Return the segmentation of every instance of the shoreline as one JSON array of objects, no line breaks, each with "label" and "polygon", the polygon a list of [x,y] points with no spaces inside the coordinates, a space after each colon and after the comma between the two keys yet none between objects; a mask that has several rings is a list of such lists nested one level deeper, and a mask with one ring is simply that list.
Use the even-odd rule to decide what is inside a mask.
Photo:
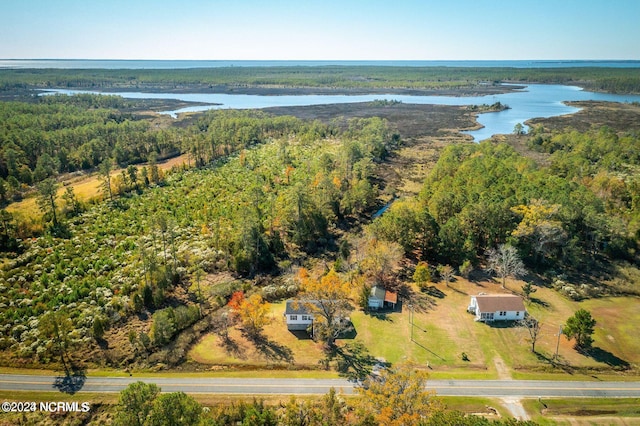
[{"label": "shoreline", "polygon": [[299,86],[258,86],[199,85],[199,84],[175,86],[151,85],[114,86],[97,88],[75,87],[29,87],[22,90],[26,93],[31,93],[35,91],[66,90],[77,90],[93,92],[111,93],[115,95],[119,93],[136,91],[136,92],[153,94],[158,93],[191,94],[191,93],[241,95],[276,96],[301,95],[365,95],[386,94],[416,96],[447,96],[462,97],[483,96],[509,93],[527,88],[525,84],[511,84],[485,85],[480,85],[472,87],[455,89],[421,89],[392,87],[386,88],[354,88]]}]

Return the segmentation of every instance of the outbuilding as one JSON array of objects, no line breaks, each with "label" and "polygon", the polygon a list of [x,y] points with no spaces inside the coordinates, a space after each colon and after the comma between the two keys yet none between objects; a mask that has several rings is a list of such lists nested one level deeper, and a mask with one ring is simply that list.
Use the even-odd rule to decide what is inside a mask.
[{"label": "outbuilding", "polygon": [[397,293],[389,291],[384,288],[377,285],[372,287],[368,301],[368,307],[375,310],[380,309],[387,307],[394,309],[397,302]]}]

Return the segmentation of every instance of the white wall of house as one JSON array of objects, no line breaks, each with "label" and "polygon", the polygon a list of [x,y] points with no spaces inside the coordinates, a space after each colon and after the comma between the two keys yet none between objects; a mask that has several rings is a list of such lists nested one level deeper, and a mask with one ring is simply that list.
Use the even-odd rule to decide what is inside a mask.
[{"label": "white wall of house", "polygon": [[476,309],[475,321],[509,321],[520,320],[524,319],[524,311],[499,311],[488,313],[483,313],[478,309]]},{"label": "white wall of house", "polygon": [[467,311],[470,312],[476,313],[477,311],[477,300],[476,298],[472,296],[470,302],[469,307],[468,305]]},{"label": "white wall of house", "polygon": [[286,321],[288,328],[304,329],[313,322],[313,315],[291,314],[286,315]]},{"label": "white wall of house", "polygon": [[494,313],[494,320],[519,320],[524,318],[523,312],[519,311],[498,311]]}]

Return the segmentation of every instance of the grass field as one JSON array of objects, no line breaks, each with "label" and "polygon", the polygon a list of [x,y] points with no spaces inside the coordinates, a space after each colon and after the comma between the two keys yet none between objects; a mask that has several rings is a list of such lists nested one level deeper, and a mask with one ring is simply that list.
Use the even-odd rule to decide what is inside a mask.
[{"label": "grass field", "polygon": [[[75,176],[68,176],[61,179],[62,184],[58,191],[58,198],[57,202],[59,209],[65,205],[61,198],[65,191],[67,186],[71,186],[78,200],[82,202],[90,202],[93,200],[101,198],[101,190],[102,182],[97,172]],[[35,193],[32,194],[20,201],[12,203],[7,206],[6,210],[11,213],[20,221],[31,222],[38,219],[42,214],[37,205],[36,200]],[[186,154],[157,163],[158,167],[165,172],[175,166],[180,166],[188,162],[187,155]],[[122,169],[114,169],[111,176],[117,176],[121,174]],[[142,168],[145,165],[139,165],[138,168]]]},{"label": "grass field", "polygon": [[190,351],[189,357],[198,363],[240,368],[264,368],[268,366],[274,368],[295,370],[300,369],[320,369],[320,362],[324,357],[322,345],[308,338],[300,339],[295,335],[287,330],[283,315],[285,302],[276,304],[271,304],[272,316],[271,323],[265,327],[263,332],[264,340],[257,343],[249,339],[236,328],[229,328],[229,336],[226,340],[215,334],[208,334]]},{"label": "grass field", "polygon": [[510,417],[508,410],[502,406],[502,402],[498,399],[493,398],[473,397],[454,397],[448,396],[439,398],[448,410],[455,410],[470,414],[480,415],[490,419],[496,419],[500,417]]},{"label": "grass field", "polygon": [[603,424],[610,425],[640,425],[640,400],[631,398],[608,399],[594,398],[568,398],[566,399],[527,399],[522,401],[523,405],[533,420],[541,425],[599,425]]},{"label": "grass field", "polygon": [[[629,297],[603,298],[577,302],[565,298],[549,288],[538,288],[533,301],[526,306],[530,313],[542,323],[542,332],[536,345],[536,353],[531,353],[527,330],[513,324],[493,325],[475,322],[473,316],[465,311],[471,294],[504,292],[499,285],[488,281],[475,283],[459,278],[448,287],[443,284],[434,284],[431,292],[434,296],[419,295],[422,304],[414,302],[413,313],[406,302],[392,312],[368,314],[356,309],[350,315],[356,330],[355,338],[339,340],[340,345],[356,342],[363,344],[356,355],[382,358],[390,364],[410,360],[428,368],[432,378],[523,378],[602,380],[638,378],[638,366],[640,362],[640,341],[636,337],[634,327],[640,320],[639,299]],[[283,319],[284,303],[272,305],[273,322],[265,328],[266,345],[258,347],[235,329],[230,330],[231,345],[225,343],[216,335],[207,335],[191,350],[189,357],[198,363],[244,369],[276,368],[281,369],[317,369],[324,356],[322,346],[308,339],[301,339],[287,330]],[[592,353],[587,355],[577,352],[563,334],[560,338],[558,361],[553,362],[558,336],[558,328],[580,307],[590,311],[597,322]],[[508,289],[519,289],[523,282],[508,282]],[[468,361],[462,359],[463,352],[467,355]]]}]

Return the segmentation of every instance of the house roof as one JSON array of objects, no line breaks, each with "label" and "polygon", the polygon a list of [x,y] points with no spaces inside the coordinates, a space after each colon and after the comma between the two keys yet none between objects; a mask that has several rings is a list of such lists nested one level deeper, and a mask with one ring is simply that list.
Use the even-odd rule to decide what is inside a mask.
[{"label": "house roof", "polygon": [[379,300],[385,300],[385,290],[383,287],[377,286],[372,286],[370,294],[370,298],[376,299]]},{"label": "house roof", "polygon": [[314,313],[310,311],[305,303],[297,300],[290,299],[286,301],[285,315],[294,315],[301,314],[305,315]]},{"label": "house roof", "polygon": [[525,311],[524,303],[520,296],[512,295],[504,295],[480,295],[472,296],[476,298],[479,312],[516,311]]},{"label": "house roof", "polygon": [[397,293],[389,291],[386,291],[384,299],[384,301],[389,303],[396,304],[397,302]]}]

